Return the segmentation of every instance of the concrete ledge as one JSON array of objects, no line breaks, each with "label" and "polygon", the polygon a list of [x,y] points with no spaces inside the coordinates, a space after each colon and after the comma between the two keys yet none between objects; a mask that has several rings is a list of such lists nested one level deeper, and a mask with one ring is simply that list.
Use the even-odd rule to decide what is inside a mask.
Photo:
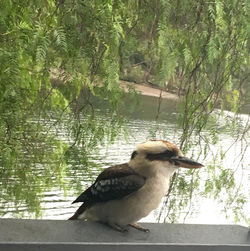
[{"label": "concrete ledge", "polygon": [[66,250],[74,251],[83,250],[98,250],[102,249],[102,251],[115,250],[123,251],[128,250],[149,250],[194,251],[202,250],[203,251],[210,251],[215,250],[226,251],[250,250],[250,233],[248,228],[235,225],[203,225],[181,224],[141,224],[150,229],[151,233],[144,233],[131,228],[128,233],[121,233],[113,230],[99,223],[76,221],[30,220],[0,219],[0,250],[9,251],[17,251],[55,250],[53,251]]}]

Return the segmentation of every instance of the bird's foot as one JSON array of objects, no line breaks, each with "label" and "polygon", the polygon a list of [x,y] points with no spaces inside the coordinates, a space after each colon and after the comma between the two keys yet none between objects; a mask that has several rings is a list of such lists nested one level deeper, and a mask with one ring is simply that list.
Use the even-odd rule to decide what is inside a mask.
[{"label": "bird's foot", "polygon": [[150,230],[145,228],[144,228],[138,224],[136,223],[132,223],[128,225],[138,230],[145,232],[150,232]]},{"label": "bird's foot", "polygon": [[104,223],[113,229],[115,230],[123,233],[128,232],[127,228],[125,228],[115,223],[113,223],[107,222],[109,223]]}]

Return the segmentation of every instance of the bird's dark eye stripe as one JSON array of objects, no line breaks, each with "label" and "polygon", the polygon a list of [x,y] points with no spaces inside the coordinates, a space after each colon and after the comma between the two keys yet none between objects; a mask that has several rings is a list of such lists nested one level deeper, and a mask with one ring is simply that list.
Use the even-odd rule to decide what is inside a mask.
[{"label": "bird's dark eye stripe", "polygon": [[134,159],[137,154],[137,151],[133,151],[132,155],[131,156],[131,160]]},{"label": "bird's dark eye stripe", "polygon": [[146,156],[147,159],[151,161],[156,160],[170,160],[168,159],[178,154],[174,152],[176,151],[174,151],[167,150],[161,153],[152,154],[154,153],[148,153]]}]

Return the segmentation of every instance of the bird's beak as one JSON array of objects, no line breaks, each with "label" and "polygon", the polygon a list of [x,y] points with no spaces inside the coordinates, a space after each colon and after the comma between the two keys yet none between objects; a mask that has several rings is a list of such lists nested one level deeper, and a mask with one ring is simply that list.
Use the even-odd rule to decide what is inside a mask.
[{"label": "bird's beak", "polygon": [[203,165],[191,159],[184,157],[176,156],[178,157],[172,157],[171,160],[176,164],[174,165],[178,166],[191,169],[199,168],[203,167]]}]

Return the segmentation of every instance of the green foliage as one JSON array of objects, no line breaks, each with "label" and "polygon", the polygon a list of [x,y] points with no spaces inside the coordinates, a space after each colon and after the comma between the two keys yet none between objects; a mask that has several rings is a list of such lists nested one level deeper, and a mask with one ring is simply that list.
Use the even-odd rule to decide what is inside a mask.
[{"label": "green foliage", "polygon": [[[54,187],[58,187],[66,191],[65,177],[70,174],[69,165],[80,167],[87,173],[92,165],[90,154],[104,141],[112,142],[119,132],[121,123],[116,106],[120,102],[123,95],[119,89],[118,82],[119,76],[118,51],[119,41],[123,35],[118,9],[112,2],[74,1],[47,1],[43,2],[23,1],[14,4],[10,1],[5,1],[0,11],[0,83],[0,145],[1,153],[0,157],[2,198],[1,205],[7,207],[27,206],[30,213],[34,213],[37,218],[41,212],[40,202],[44,192]],[[114,109],[110,111],[110,119],[96,120],[97,112],[93,106],[89,89],[94,95],[97,87],[100,91],[96,95],[109,100]],[[70,146],[62,141],[59,130],[65,130],[69,142],[73,142]],[[104,82],[103,87],[94,86],[98,82]],[[75,184],[80,184],[78,179]]]},{"label": "green foliage", "polygon": [[[214,1],[210,2],[198,1],[186,1],[181,3],[177,1],[161,5],[162,12],[157,13],[158,23],[158,42],[159,54],[154,56],[154,61],[157,65],[156,72],[159,86],[166,83],[168,88],[178,88],[178,92],[183,94],[180,106],[179,123],[183,131],[181,142],[181,147],[184,153],[190,152],[195,145],[199,150],[201,156],[207,156],[210,145],[219,143],[217,117],[214,113],[215,108],[228,109],[236,113],[244,102],[246,97],[243,93],[247,90],[246,86],[249,81],[249,67],[245,66],[249,59],[249,13],[246,12],[246,6],[250,5],[245,1]],[[235,177],[232,170],[220,170],[216,177],[209,177],[205,183],[205,196],[213,195],[217,199],[224,197],[224,204],[230,201],[230,193],[237,196],[235,189]],[[178,212],[186,208],[193,190],[191,184],[182,185],[182,179],[178,176],[177,180],[172,182],[174,191],[178,196],[168,197],[167,219],[174,222],[177,216],[176,207],[178,207]],[[226,121],[224,128],[228,131],[229,127],[234,138],[237,134],[236,142],[243,138],[238,135],[244,135],[249,124],[243,129],[237,121],[237,116]],[[214,165],[224,158],[225,153],[217,154]],[[239,218],[241,213],[238,207],[233,213]],[[193,180],[198,181],[198,174],[193,174]],[[176,197],[183,199],[177,202]]]},{"label": "green foliage", "polygon": [[[133,80],[133,74],[137,74],[137,81],[149,83],[164,87],[182,94],[179,117],[179,124],[183,131],[181,145],[183,152],[187,152],[193,145],[202,146],[198,151],[205,157],[210,149],[210,144],[218,144],[217,122],[221,115],[212,114],[216,107],[225,108],[237,113],[242,104],[249,101],[249,54],[249,18],[250,8],[249,1],[244,0],[188,1],[125,1],[121,0],[97,1],[88,0],[28,1],[23,0],[16,2],[3,0],[0,11],[0,182],[3,189],[1,202],[3,207],[25,205],[37,218],[40,214],[40,203],[43,193],[54,186],[59,187],[65,191],[68,184],[79,190],[81,180],[78,174],[72,184],[66,183],[65,178],[80,171],[88,175],[92,175],[91,167],[95,166],[90,154],[105,142],[112,142],[120,134],[124,119],[121,115],[121,111],[129,108],[123,101],[126,96],[119,86],[119,78]],[[199,174],[189,173],[190,181],[180,173],[173,181],[176,197],[170,197],[168,213],[170,221],[175,221],[177,216],[176,208],[192,207],[193,189],[199,186]],[[219,199],[219,195],[231,191],[235,183],[233,175],[230,170],[219,169],[216,178],[212,162],[204,187],[204,194]],[[242,128],[237,117],[226,121],[224,128],[230,128],[237,142],[247,133],[247,127]],[[109,116],[104,117],[94,104],[93,97],[109,101]],[[240,218],[238,205],[244,204],[245,199],[241,194],[231,203],[236,203],[233,208],[236,220]],[[216,163],[223,159],[226,153],[216,153]],[[66,145],[62,132],[70,143]],[[21,182],[8,182],[14,179]],[[227,196],[228,204],[232,198]]]}]

